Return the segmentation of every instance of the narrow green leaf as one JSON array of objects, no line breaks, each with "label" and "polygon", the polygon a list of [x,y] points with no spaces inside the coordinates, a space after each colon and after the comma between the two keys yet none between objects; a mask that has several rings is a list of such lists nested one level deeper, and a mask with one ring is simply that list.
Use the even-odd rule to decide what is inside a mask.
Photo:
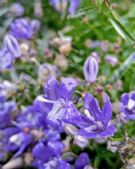
[{"label": "narrow green leaf", "polygon": [[132,42],[134,42],[135,40],[125,28],[118,20],[114,18],[114,17],[113,15],[110,19],[109,17],[109,20],[114,28],[121,37],[125,40]]},{"label": "narrow green leaf", "polygon": [[135,53],[133,53],[123,62],[125,63],[121,64],[121,66],[116,70],[114,72],[110,79],[107,81],[110,83],[114,83],[119,77],[120,79],[120,75],[121,77],[125,71],[130,67],[133,62],[134,64],[135,58]]}]

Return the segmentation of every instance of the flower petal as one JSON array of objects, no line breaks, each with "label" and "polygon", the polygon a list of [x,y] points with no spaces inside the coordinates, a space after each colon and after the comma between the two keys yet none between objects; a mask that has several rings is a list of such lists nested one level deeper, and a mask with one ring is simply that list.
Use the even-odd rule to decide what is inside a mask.
[{"label": "flower petal", "polygon": [[88,132],[82,129],[78,131],[78,135],[79,135],[86,138],[96,138],[97,136],[97,134]]},{"label": "flower petal", "polygon": [[84,101],[85,109],[89,110],[89,113],[93,116],[95,120],[101,120],[101,116],[100,118],[101,114],[101,111],[99,105],[97,101],[92,95],[87,93],[84,98]]},{"label": "flower petal", "polygon": [[108,97],[103,107],[102,112],[102,117],[101,115],[102,121],[103,121],[105,125],[107,125],[112,116],[112,106],[109,98]]},{"label": "flower petal", "polygon": [[100,133],[100,136],[105,137],[111,136],[116,132],[116,128],[112,125],[109,125],[111,126],[107,126],[109,127],[104,131]]},{"label": "flower petal", "polygon": [[42,142],[38,142],[40,143],[37,143],[33,150],[32,155],[33,153],[33,156],[39,160],[43,161],[44,163],[48,161],[49,159],[53,154],[50,148],[46,147]]},{"label": "flower petal", "polygon": [[121,97],[121,101],[124,105],[128,104],[129,97],[128,93],[124,93]]},{"label": "flower petal", "polygon": [[90,164],[90,160],[88,154],[86,153],[81,153],[78,157],[75,163],[75,169],[83,169],[85,166]]},{"label": "flower petal", "polygon": [[49,78],[44,88],[45,94],[46,92],[46,98],[50,100],[57,100],[58,99],[58,95],[60,91],[59,90],[59,85],[57,81],[54,77],[50,77],[52,78]]}]

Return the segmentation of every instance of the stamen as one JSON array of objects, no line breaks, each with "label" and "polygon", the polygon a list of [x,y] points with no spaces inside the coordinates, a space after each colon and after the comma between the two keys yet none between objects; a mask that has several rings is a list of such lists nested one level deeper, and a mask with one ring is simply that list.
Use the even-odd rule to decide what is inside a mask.
[{"label": "stamen", "polygon": [[21,141],[22,142],[18,134],[14,134],[16,135],[11,136],[9,139],[10,142],[16,144],[17,145],[21,145]]},{"label": "stamen", "polygon": [[90,112],[86,109],[85,108],[84,113],[90,120],[94,122],[94,118],[95,117],[91,116]]},{"label": "stamen", "polygon": [[54,101],[46,99],[42,96],[38,96],[36,99],[36,100],[47,103],[53,103],[53,104],[57,101]]}]

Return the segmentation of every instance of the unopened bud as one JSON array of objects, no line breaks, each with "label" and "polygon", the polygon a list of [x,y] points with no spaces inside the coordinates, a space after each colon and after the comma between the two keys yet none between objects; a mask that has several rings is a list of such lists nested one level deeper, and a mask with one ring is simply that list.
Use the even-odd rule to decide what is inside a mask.
[{"label": "unopened bud", "polygon": [[89,82],[94,83],[96,80],[98,72],[98,64],[95,58],[94,58],[90,56],[90,57],[87,58],[84,64],[84,73],[85,79]]},{"label": "unopened bud", "polygon": [[6,35],[4,39],[4,48],[8,50],[8,51],[12,53],[12,55],[16,58],[21,56],[21,52],[18,41],[11,35]]}]

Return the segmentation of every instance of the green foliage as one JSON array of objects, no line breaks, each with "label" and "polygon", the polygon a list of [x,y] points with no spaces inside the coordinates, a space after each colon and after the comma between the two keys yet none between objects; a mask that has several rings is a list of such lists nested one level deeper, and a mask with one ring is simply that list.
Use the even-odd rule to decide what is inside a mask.
[{"label": "green foliage", "polygon": [[[62,34],[72,37],[72,49],[68,56],[68,67],[66,70],[62,70],[63,75],[67,76],[69,75],[76,76],[79,78],[83,78],[83,66],[84,62],[89,55],[93,52],[98,52],[100,57],[99,70],[99,75],[105,76],[107,83],[100,83],[104,89],[109,82],[112,86],[117,79],[122,79],[123,85],[120,91],[113,91],[109,92],[112,101],[119,101],[121,93],[128,92],[135,89],[135,63],[129,58],[130,54],[134,52],[135,42],[135,18],[134,14],[135,8],[135,0],[114,0],[110,1],[104,0],[82,0],[81,5],[77,12],[72,16],[62,15],[53,9],[48,0],[41,0],[42,3],[43,15],[40,19],[41,23],[41,29],[38,36],[37,35],[38,41],[35,37],[35,44],[37,51],[38,49],[39,62],[43,63],[46,62],[40,45],[38,46],[40,39],[44,39],[46,44],[41,44],[48,47],[47,45],[51,36],[49,31],[53,31],[56,35],[60,36]],[[92,163],[95,168],[103,169],[115,169],[120,168],[121,164],[118,154],[114,154],[104,148],[107,146],[104,144],[100,144],[98,145],[91,143],[88,152],[91,158]],[[16,97],[18,104],[23,105],[31,104],[35,97],[44,91],[41,87],[30,84],[26,87],[25,82],[20,87],[20,93]],[[37,79],[37,65],[32,63],[22,63],[18,60],[15,65],[16,71],[17,74],[24,73],[29,74],[33,79]],[[13,1],[9,1],[9,6],[0,7],[0,24],[5,27],[0,34],[0,38],[2,39],[10,24],[13,19],[12,17],[7,18],[6,14],[11,3],[18,1],[11,0]],[[119,127],[117,134],[111,139],[114,141],[122,141],[126,130],[131,137],[135,135],[135,126],[133,121],[123,128]],[[35,1],[33,0],[25,1],[27,0],[19,0],[19,1],[25,8],[25,15],[31,18],[35,18],[33,7]],[[107,52],[101,49],[102,46],[90,47],[85,43],[89,40],[98,41],[102,42],[106,42],[109,44],[109,48]],[[105,62],[105,55],[107,54],[115,55],[119,60],[119,64],[114,67],[111,66]],[[82,150],[75,146],[73,146],[72,149],[74,153],[82,152]],[[10,75],[6,73],[0,76],[5,79],[10,79]],[[114,50],[114,45],[115,43],[119,44],[119,50]],[[23,97],[24,87],[30,92],[25,93],[25,97]],[[58,52],[57,49],[52,49],[55,55]],[[78,89],[83,93],[84,89]],[[52,64],[53,59],[48,61]],[[67,30],[63,30],[66,26]],[[116,162],[114,165],[114,160]]]}]

